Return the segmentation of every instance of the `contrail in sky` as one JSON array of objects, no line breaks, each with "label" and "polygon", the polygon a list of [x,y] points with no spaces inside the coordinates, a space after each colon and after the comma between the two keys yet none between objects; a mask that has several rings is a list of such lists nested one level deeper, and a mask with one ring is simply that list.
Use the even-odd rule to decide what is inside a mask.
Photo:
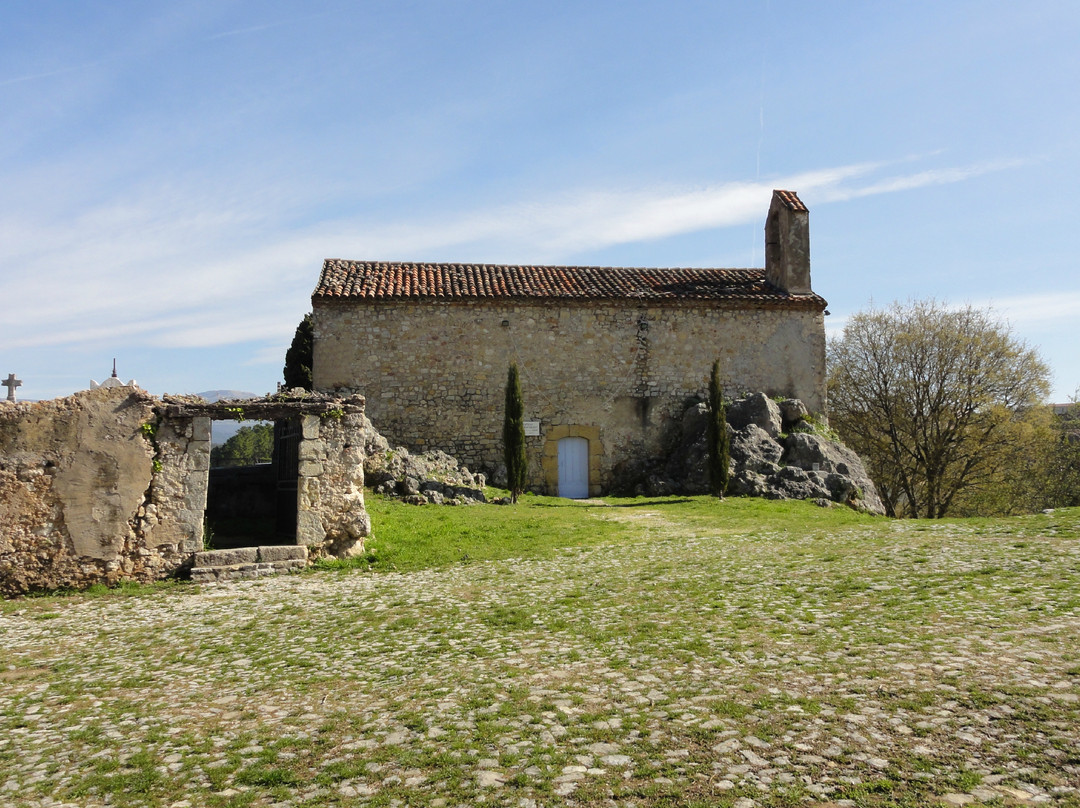
[{"label": "contrail in sky", "polygon": [[120,58],[119,56],[113,56],[95,61],[36,74],[31,74],[3,80],[0,80],[0,87],[11,85],[88,69],[102,65],[116,60]]}]

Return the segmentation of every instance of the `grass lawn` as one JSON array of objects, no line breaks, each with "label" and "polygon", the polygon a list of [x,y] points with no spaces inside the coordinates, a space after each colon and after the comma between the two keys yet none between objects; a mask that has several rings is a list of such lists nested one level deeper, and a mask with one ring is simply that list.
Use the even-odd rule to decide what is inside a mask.
[{"label": "grass lawn", "polygon": [[[855,525],[880,523],[880,519],[843,508],[813,508],[801,502],[781,502],[747,498],[728,498],[721,502],[711,497],[615,498],[580,500],[524,495],[517,506],[412,506],[392,498],[369,494],[365,501],[373,522],[373,536],[368,539],[366,557],[345,562],[325,562],[323,568],[369,568],[382,571],[410,571],[453,564],[516,558],[544,558],[562,548],[583,548],[615,542],[630,544],[648,540],[653,533],[636,519],[636,515],[658,513],[675,519],[690,533],[751,534],[760,529],[791,531],[803,535]],[[497,489],[488,489],[492,497],[508,493]]]},{"label": "grass lawn", "polygon": [[0,603],[0,805],[229,806],[691,806],[1080,805],[1080,509],[1001,520],[896,521],[802,503],[703,498],[563,500],[527,496],[516,506],[410,506],[368,495],[374,528],[366,557],[289,576],[223,585],[170,584]]}]

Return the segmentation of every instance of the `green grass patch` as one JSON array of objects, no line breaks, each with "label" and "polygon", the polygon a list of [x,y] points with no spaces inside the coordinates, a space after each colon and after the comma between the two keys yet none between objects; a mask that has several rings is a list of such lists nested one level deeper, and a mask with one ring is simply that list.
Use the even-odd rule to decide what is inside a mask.
[{"label": "green grass patch", "polygon": [[320,562],[319,566],[325,568],[368,568],[379,571],[407,571],[513,558],[544,558],[567,547],[584,547],[620,540],[633,540],[634,530],[628,525],[602,518],[603,505],[555,498],[526,495],[514,506],[468,506],[408,505],[396,500],[368,493],[365,502],[372,519],[373,533],[366,541],[367,555],[356,560]]},{"label": "green grass patch", "polygon": [[368,492],[365,502],[372,520],[373,534],[366,541],[366,555],[355,559],[318,561],[317,569],[365,569],[400,572],[514,558],[531,559],[548,557],[563,550],[614,543],[631,543],[649,540],[648,519],[677,522],[689,532],[716,535],[745,533],[768,525],[771,531],[791,532],[826,531],[852,526],[881,524],[884,520],[844,508],[821,508],[809,503],[742,498],[715,499],[710,497],[618,498],[579,501],[525,494],[514,506],[417,506]]}]

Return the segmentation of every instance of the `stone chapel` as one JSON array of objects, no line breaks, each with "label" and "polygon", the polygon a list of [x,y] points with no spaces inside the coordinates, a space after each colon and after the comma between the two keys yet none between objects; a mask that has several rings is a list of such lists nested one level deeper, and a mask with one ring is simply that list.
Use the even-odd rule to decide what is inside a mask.
[{"label": "stone chapel", "polygon": [[326,260],[312,298],[314,333],[313,383],[316,391],[363,393],[372,424],[392,442],[417,451],[440,449],[499,480],[504,393],[509,364],[518,364],[524,398],[531,487],[553,495],[584,497],[606,493],[618,464],[655,456],[665,451],[665,440],[691,401],[704,399],[712,363],[718,359],[726,396],[756,391],[801,399],[811,412],[826,412],[824,300],[811,289],[808,211],[795,192],[776,190],[765,223],[765,269],[691,268],[616,268]]}]

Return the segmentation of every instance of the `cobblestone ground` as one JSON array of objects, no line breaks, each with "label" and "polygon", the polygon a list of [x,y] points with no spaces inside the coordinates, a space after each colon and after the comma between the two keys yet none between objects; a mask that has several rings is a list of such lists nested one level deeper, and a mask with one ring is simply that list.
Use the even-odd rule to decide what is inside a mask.
[{"label": "cobblestone ground", "polygon": [[720,537],[670,521],[646,508],[598,508],[596,518],[633,519],[652,540],[559,553],[554,559],[483,564],[410,574],[323,572],[138,595],[22,601],[0,615],[0,805],[309,806],[313,805],[727,805],[1080,804],[1080,515],[1075,512],[994,523],[882,522],[825,535],[758,534]]}]

